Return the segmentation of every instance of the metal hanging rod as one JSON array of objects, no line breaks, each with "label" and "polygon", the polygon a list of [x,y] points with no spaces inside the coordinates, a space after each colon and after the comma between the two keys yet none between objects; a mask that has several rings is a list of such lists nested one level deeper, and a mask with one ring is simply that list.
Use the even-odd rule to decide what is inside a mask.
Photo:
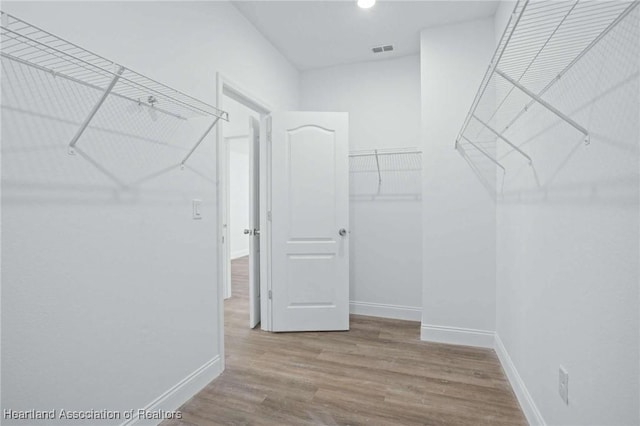
[{"label": "metal hanging rod", "polygon": [[[534,103],[538,103],[584,135],[585,143],[589,144],[589,130],[541,97],[575,64],[638,5],[638,0],[630,2],[619,1],[602,2],[581,0],[557,2],[546,2],[530,0],[519,0],[516,4],[457,137],[455,143],[456,150],[462,142],[469,143],[478,148],[478,139],[484,134],[494,136],[508,144],[531,162],[530,157],[503,135]],[[482,149],[482,154],[501,166],[498,161]],[[509,123],[500,130],[496,121],[499,116],[500,122]],[[480,128],[472,124],[472,119],[481,124]],[[525,103],[522,99],[523,94],[528,97]],[[489,86],[501,90],[488,90]]]},{"label": "metal hanging rod", "polygon": [[219,120],[229,121],[228,113],[198,99],[127,68],[7,13],[0,11],[0,24],[2,46],[1,53],[2,57],[70,81],[101,91],[102,95],[87,116],[69,144],[69,154],[75,154],[74,148],[83,133],[108,97],[113,96],[133,102],[179,119],[187,119],[197,117],[213,117],[213,123],[184,160],[186,160]]}]

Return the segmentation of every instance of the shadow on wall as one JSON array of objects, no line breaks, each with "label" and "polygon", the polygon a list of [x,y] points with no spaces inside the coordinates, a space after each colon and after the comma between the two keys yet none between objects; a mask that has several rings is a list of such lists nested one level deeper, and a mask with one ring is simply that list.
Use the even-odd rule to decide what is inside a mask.
[{"label": "shadow on wall", "polygon": [[11,203],[28,203],[32,202],[58,204],[136,203],[143,194],[151,200],[181,193],[179,188],[198,177],[201,184],[215,189],[215,171],[211,167],[212,162],[206,162],[196,156],[192,157],[184,170],[180,170],[179,163],[193,145],[210,120],[204,119],[183,120],[121,98],[109,96],[77,143],[76,155],[68,155],[68,145],[93,106],[101,96],[101,92],[2,57],[2,179],[3,201]]},{"label": "shadow on wall", "polygon": [[[506,174],[479,151],[474,152],[468,147],[459,151],[492,199],[505,203],[522,204],[591,204],[637,206],[639,201],[638,187],[640,146],[640,8],[636,8],[582,58],[544,95],[544,99],[588,129],[590,134],[590,144],[585,144],[583,135],[537,103],[533,105],[503,133],[506,137],[532,158],[532,164],[502,141],[478,131],[486,139],[480,145],[489,153],[495,152],[497,160],[506,168]],[[531,100],[513,91],[518,100],[514,103],[521,109]],[[496,83],[492,90],[510,92]],[[514,114],[502,118],[504,125]]]}]

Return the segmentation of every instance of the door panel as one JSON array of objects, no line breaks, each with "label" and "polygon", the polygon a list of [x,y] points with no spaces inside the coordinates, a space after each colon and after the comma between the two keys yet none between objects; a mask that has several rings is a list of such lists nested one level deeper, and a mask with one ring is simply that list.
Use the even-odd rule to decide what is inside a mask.
[{"label": "door panel", "polygon": [[260,124],[257,119],[250,117],[249,122],[249,232],[249,289],[250,311],[250,328],[254,328],[260,321],[260,300],[261,296],[260,289],[260,205],[259,201],[260,175]]},{"label": "door panel", "polygon": [[331,239],[336,224],[335,211],[335,154],[335,132],[313,126],[306,126],[287,132],[287,143],[288,169],[290,211],[290,225],[289,236],[290,240],[297,240],[325,238]]},{"label": "door panel", "polygon": [[340,229],[348,230],[348,115],[344,113],[310,112],[280,112],[272,114],[271,131],[271,286],[272,294],[271,307],[272,331],[348,330],[349,326],[349,264],[348,234],[340,235]]}]

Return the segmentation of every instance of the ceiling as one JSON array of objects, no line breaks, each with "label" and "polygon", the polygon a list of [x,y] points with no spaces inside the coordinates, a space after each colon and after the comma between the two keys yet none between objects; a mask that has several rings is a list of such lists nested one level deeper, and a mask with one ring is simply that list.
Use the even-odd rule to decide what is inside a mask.
[{"label": "ceiling", "polygon": [[[299,71],[350,63],[395,57],[419,53],[419,31],[428,27],[465,21],[492,16],[498,5],[498,1],[467,1],[459,0],[437,1],[379,1],[372,9],[360,9],[354,0],[341,1],[233,1],[235,6]],[[395,51],[374,55],[371,51],[371,47],[393,43]]]}]

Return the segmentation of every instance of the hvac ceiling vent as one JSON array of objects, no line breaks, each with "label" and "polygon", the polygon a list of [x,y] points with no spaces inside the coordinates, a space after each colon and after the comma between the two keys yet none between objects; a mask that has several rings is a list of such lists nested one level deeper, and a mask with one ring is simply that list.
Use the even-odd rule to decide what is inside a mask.
[{"label": "hvac ceiling vent", "polygon": [[382,46],[378,46],[374,47],[371,49],[374,54],[377,54],[385,52],[389,52],[394,50],[394,46],[392,45],[384,45]]}]

